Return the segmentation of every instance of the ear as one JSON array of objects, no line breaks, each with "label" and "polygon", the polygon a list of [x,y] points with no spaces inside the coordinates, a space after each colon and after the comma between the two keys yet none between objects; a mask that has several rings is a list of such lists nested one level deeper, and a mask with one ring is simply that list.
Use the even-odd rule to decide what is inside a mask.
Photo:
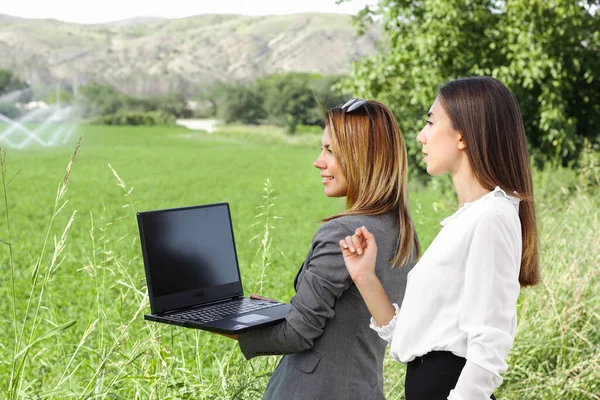
[{"label": "ear", "polygon": [[457,144],[459,150],[463,150],[467,148],[466,143],[461,133],[460,136],[459,140]]}]

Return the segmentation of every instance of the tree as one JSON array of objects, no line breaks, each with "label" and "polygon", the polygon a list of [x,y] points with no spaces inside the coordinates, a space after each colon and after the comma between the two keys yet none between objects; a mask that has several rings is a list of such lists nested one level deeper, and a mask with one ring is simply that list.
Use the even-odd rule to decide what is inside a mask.
[{"label": "tree", "polygon": [[191,118],[192,112],[188,105],[187,101],[183,95],[178,93],[168,93],[160,95],[144,98],[127,97],[125,103],[127,109],[142,112],[163,111],[172,115],[177,118]]},{"label": "tree", "polygon": [[26,83],[21,80],[9,70],[0,69],[0,114],[10,118],[17,118],[23,113],[16,105],[16,103],[25,103],[30,102],[33,96],[33,92]]},{"label": "tree", "polygon": [[221,101],[223,90],[226,90],[227,84],[221,81],[216,81],[209,86],[201,88],[196,97],[199,106],[194,113],[196,117],[202,118],[215,117],[219,114],[219,110],[218,106]]},{"label": "tree", "polygon": [[417,120],[426,113],[436,94],[438,86],[454,78],[475,75],[490,75],[502,81],[515,93],[521,108],[532,153],[539,165],[549,161],[571,166],[576,161],[586,139],[597,143],[600,137],[600,15],[596,10],[600,0],[533,0],[526,2],[519,0],[381,0],[374,9],[365,8],[356,18],[360,30],[375,19],[382,25],[383,38],[378,55],[357,62],[353,67],[352,77],[344,81],[340,87],[368,98],[378,98],[390,105],[408,139],[409,154],[416,156],[420,151],[414,138],[423,125]]},{"label": "tree", "polygon": [[14,75],[10,70],[0,69],[0,114],[9,118],[15,119],[22,115],[22,111],[16,106],[16,103],[25,103],[30,101],[32,97],[32,91],[25,82],[22,81]]},{"label": "tree", "polygon": [[28,88],[28,85],[22,81],[10,71],[4,69],[0,69],[0,96],[6,94]]},{"label": "tree", "polygon": [[293,73],[270,75],[257,81],[258,88],[265,98],[265,110],[271,122],[286,126],[286,131],[291,134],[295,133],[298,125],[306,122],[311,108],[316,105],[309,86],[309,74]]},{"label": "tree", "polygon": [[78,95],[78,100],[84,109],[83,116],[93,116],[114,114],[125,109],[127,100],[126,96],[120,93],[113,87],[109,85],[105,85],[93,82],[79,88]]},{"label": "tree", "polygon": [[232,85],[220,84],[220,92],[218,100],[218,116],[228,123],[237,121],[248,124],[256,124],[266,115],[263,106],[263,98],[260,92],[252,85]]},{"label": "tree", "polygon": [[324,109],[341,104],[345,97],[334,91],[331,87],[341,78],[336,76],[322,76],[318,74],[291,72],[289,73],[271,75],[257,80],[257,87],[264,96],[265,100],[265,110],[271,122],[285,126],[288,133],[294,134],[298,125],[314,125],[323,123]]}]

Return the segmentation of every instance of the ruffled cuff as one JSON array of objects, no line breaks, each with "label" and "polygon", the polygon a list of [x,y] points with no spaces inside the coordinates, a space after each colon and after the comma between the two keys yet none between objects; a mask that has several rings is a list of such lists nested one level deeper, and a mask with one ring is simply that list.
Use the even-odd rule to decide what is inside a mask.
[{"label": "ruffled cuff", "polygon": [[392,341],[397,322],[399,313],[399,307],[397,303],[392,303],[395,310],[394,316],[387,325],[381,327],[377,326],[375,320],[371,317],[369,326],[372,330],[376,331],[381,338],[389,343]]}]

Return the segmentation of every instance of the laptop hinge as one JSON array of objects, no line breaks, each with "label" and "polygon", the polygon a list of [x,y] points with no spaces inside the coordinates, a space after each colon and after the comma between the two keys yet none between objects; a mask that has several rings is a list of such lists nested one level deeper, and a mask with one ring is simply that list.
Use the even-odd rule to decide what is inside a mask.
[{"label": "laptop hinge", "polygon": [[231,300],[243,298],[242,294],[234,296],[225,298],[213,301],[195,305],[188,306],[172,310],[160,312],[161,313],[156,313],[156,315],[161,316],[166,316],[171,314],[178,313],[182,311],[187,310],[203,307],[209,305],[216,304],[229,301]]}]

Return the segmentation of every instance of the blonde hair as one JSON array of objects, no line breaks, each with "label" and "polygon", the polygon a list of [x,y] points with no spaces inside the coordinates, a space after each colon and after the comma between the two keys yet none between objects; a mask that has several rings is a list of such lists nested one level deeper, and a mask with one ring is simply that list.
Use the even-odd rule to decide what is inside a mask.
[{"label": "blonde hair", "polygon": [[403,265],[412,258],[418,258],[420,254],[420,246],[410,214],[407,181],[407,159],[405,142],[393,114],[383,103],[368,100],[364,105],[349,113],[341,108],[333,108],[328,111],[326,124],[333,152],[347,183],[346,211],[324,219],[329,220],[346,215],[378,215],[390,212],[396,216],[400,241],[392,265]]}]

